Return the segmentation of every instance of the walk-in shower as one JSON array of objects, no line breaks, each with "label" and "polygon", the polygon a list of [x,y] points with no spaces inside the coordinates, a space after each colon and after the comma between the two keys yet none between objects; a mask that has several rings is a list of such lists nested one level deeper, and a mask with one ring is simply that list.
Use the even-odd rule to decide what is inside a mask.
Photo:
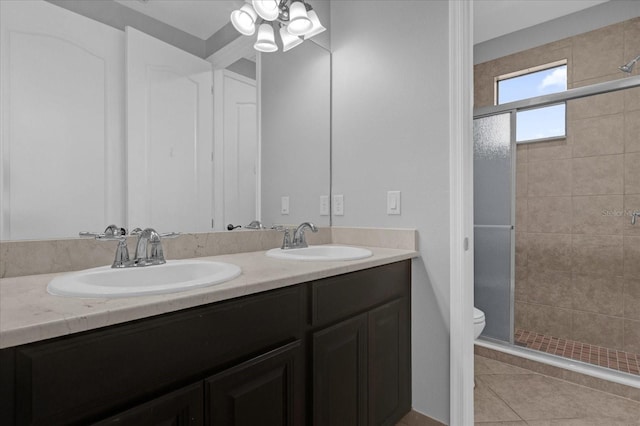
[{"label": "walk-in shower", "polygon": [[[638,134],[640,118],[640,75],[628,77],[500,105],[476,108],[474,116],[474,227],[475,249],[475,305],[486,313],[486,327],[479,344],[500,347],[505,351],[626,384],[638,383],[640,356],[640,220],[634,220],[640,211],[640,138]],[[566,105],[566,137],[516,144],[517,112],[559,104]],[[628,64],[631,69],[640,57]]]}]

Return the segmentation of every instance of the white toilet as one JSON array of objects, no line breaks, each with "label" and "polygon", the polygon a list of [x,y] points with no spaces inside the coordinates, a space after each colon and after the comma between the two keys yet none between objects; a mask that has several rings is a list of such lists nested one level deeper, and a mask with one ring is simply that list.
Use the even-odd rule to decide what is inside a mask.
[{"label": "white toilet", "polygon": [[484,312],[474,307],[474,340],[477,339],[482,332],[485,326],[485,316]]}]

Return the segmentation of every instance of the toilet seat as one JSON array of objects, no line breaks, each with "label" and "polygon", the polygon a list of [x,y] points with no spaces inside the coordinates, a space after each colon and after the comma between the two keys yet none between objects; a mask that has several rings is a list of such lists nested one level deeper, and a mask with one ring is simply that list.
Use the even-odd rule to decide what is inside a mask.
[{"label": "toilet seat", "polygon": [[485,316],[484,312],[474,307],[474,324],[478,324],[486,322],[485,321]]}]

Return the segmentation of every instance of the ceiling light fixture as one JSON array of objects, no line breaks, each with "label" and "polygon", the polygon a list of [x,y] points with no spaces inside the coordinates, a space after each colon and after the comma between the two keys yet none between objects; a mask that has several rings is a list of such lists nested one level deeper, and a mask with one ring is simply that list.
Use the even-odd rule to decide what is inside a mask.
[{"label": "ceiling light fixture", "polygon": [[251,36],[258,30],[257,40],[253,48],[261,52],[273,52],[278,50],[278,45],[275,40],[274,33],[274,25],[278,27],[283,48],[285,52],[300,44],[304,41],[326,30],[320,21],[317,14],[306,0],[245,0],[246,2],[241,8],[231,13],[231,23],[242,35]]}]

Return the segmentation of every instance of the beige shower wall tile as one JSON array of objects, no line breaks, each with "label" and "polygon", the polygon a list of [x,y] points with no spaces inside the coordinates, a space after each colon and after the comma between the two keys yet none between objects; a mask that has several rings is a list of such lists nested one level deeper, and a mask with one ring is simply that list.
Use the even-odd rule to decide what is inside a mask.
[{"label": "beige shower wall tile", "polygon": [[[528,164],[528,197],[545,196],[564,196],[571,195],[572,181],[572,173],[571,160],[567,159],[563,160],[537,161],[530,161]],[[529,154],[532,154],[530,149]]]},{"label": "beige shower wall tile", "polygon": [[572,310],[554,307],[545,305],[526,303],[517,303],[515,307],[516,325],[517,328],[535,332],[537,333],[550,335],[561,338],[571,338],[572,318]]},{"label": "beige shower wall tile", "polygon": [[624,312],[624,281],[622,277],[592,275],[586,274],[574,273],[572,276],[572,293],[573,309],[592,312],[613,316],[622,316]]},{"label": "beige shower wall tile", "polygon": [[527,234],[527,262],[529,273],[533,270],[543,271],[547,270],[558,271],[571,271],[571,235],[561,234]]},{"label": "beige shower wall tile", "polygon": [[618,64],[624,63],[624,26],[621,22],[620,24],[611,25],[573,37],[573,81],[576,82],[599,77],[611,74],[612,69],[617,70]]},{"label": "beige shower wall tile", "polygon": [[562,138],[556,140],[531,143],[527,144],[529,148],[528,153],[528,161],[532,162],[537,161],[555,160],[572,158],[573,149],[570,140],[566,138]]},{"label": "beige shower wall tile", "polygon": [[640,152],[625,154],[624,159],[624,188],[625,194],[640,194]]},{"label": "beige shower wall tile", "polygon": [[640,320],[640,279],[624,278],[624,317],[627,319],[631,319]]},{"label": "beige shower wall tile", "polygon": [[[624,21],[624,57],[623,64],[638,56],[640,54],[639,49],[638,40],[640,40],[640,17]],[[640,67],[636,64],[631,75],[640,75]]]},{"label": "beige shower wall tile", "polygon": [[624,274],[625,278],[640,278],[640,237],[634,236],[624,236]]},{"label": "beige shower wall tile", "polygon": [[476,108],[494,105],[494,88],[495,66],[495,61],[491,61],[480,64],[474,65],[474,107]]},{"label": "beige shower wall tile", "polygon": [[625,152],[627,153],[636,152],[640,151],[640,109],[635,111],[630,111],[625,113],[624,128],[624,134]]},{"label": "beige shower wall tile", "polygon": [[521,163],[516,165],[516,197],[518,198],[523,197],[527,197],[528,191],[528,163]]},{"label": "beige shower wall tile", "polygon": [[624,351],[633,353],[640,354],[640,321],[625,319],[624,322],[624,344],[623,349]]},{"label": "beige shower wall tile", "polygon": [[526,266],[515,265],[515,282],[514,297],[516,301],[526,302],[528,299],[529,290],[528,292],[528,275]]},{"label": "beige shower wall tile", "polygon": [[516,197],[516,203],[515,228],[516,232],[527,232],[527,217],[528,203],[528,199],[523,197]]},{"label": "beige shower wall tile", "polygon": [[623,188],[624,155],[610,155],[606,156],[599,156],[572,159],[573,181],[573,195],[591,195],[622,194]]},{"label": "beige shower wall tile", "polygon": [[528,302],[557,307],[566,308],[573,308],[572,297],[572,284],[571,273],[567,272],[546,271],[535,268],[531,268],[528,272],[527,281]]},{"label": "beige shower wall tile", "polygon": [[590,274],[604,276],[623,276],[623,236],[574,235],[572,239],[572,254],[571,259],[572,269],[573,273]]},{"label": "beige shower wall tile", "polygon": [[623,113],[597,117],[569,122],[569,133],[573,149],[573,157],[583,157],[601,155],[620,154],[624,153],[624,126],[625,118]]},{"label": "beige shower wall tile", "polygon": [[[634,87],[636,88],[628,89],[624,90],[625,102],[625,111],[634,111],[640,109],[640,87]],[[640,70],[640,66],[635,67]]]},{"label": "beige shower wall tile", "polygon": [[515,234],[515,266],[522,266],[526,267],[528,263],[528,252],[527,233],[517,232]]},{"label": "beige shower wall tile", "polygon": [[640,212],[640,194],[636,194],[632,195],[624,195],[624,207],[623,211],[624,215],[620,218],[622,221],[622,227],[624,235],[635,236],[640,236],[640,217],[637,217],[635,224],[632,224],[632,212]]},{"label": "beige shower wall tile", "polygon": [[622,233],[622,229],[623,219],[622,215],[623,209],[623,195],[606,195],[604,196],[575,196],[572,198],[573,216],[573,222],[572,233],[578,234],[618,235]]},{"label": "beige shower wall tile", "polygon": [[[571,60],[571,40],[567,39],[563,39],[534,48],[519,52],[499,58],[494,61],[496,74],[498,76],[521,71],[538,66],[563,60]],[[571,64],[569,63],[568,70],[571,71]]]},{"label": "beige shower wall tile", "polygon": [[624,320],[621,318],[603,315],[587,312],[573,311],[573,327],[572,338],[580,342],[621,350],[623,349]]},{"label": "beige shower wall tile", "polygon": [[603,94],[597,95],[571,100],[567,102],[567,120],[570,122],[585,119],[620,113],[624,112],[624,91],[617,91]]},{"label": "beige shower wall tile", "polygon": [[528,221],[527,228],[528,232],[541,233],[559,233],[570,234],[572,226],[572,202],[571,197],[531,197],[527,199],[527,213]]},{"label": "beige shower wall tile", "polygon": [[516,162],[517,164],[526,163],[528,162],[528,145],[526,144],[520,144],[516,146]]}]

